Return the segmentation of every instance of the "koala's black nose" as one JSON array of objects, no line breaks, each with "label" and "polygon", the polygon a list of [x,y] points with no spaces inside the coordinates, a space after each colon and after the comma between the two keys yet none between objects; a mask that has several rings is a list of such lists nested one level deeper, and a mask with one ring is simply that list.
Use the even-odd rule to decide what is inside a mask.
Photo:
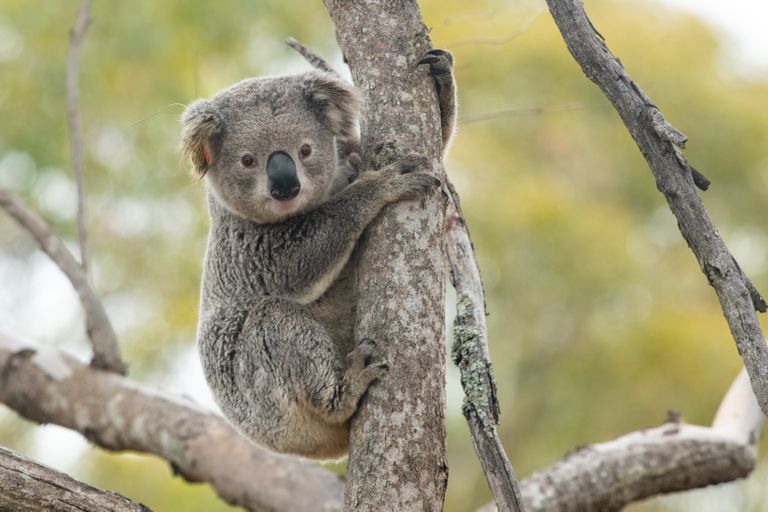
[{"label": "koala's black nose", "polygon": [[301,188],[294,161],[286,152],[278,151],[271,154],[267,162],[268,190],[270,194],[274,199],[281,200],[288,200],[297,196]]}]

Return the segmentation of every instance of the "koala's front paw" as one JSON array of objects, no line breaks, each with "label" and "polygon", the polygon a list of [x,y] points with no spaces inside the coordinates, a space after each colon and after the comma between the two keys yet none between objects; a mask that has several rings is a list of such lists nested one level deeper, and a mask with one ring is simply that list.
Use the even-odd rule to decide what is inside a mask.
[{"label": "koala's front paw", "polygon": [[445,50],[439,49],[433,49],[426,53],[424,57],[417,63],[417,66],[426,64],[429,65],[429,72],[438,83],[440,81],[442,76],[446,75],[450,76],[452,72],[454,61],[454,59],[451,53]]},{"label": "koala's front paw", "polygon": [[431,160],[421,155],[413,154],[399,159],[393,164],[379,171],[382,182],[381,189],[385,202],[392,202],[404,199],[416,199],[441,184],[440,179],[425,171],[431,168]]},{"label": "koala's front paw", "polygon": [[441,185],[441,180],[431,174],[424,172],[414,172],[412,173],[402,174],[396,178],[392,192],[396,199],[394,200],[409,199],[416,199],[421,197],[430,191]]}]

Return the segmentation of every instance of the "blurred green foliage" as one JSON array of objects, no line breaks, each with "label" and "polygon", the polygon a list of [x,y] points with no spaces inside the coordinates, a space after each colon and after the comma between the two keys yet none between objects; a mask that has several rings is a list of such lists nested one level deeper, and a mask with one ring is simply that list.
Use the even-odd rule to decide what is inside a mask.
[{"label": "blurred green foliage", "polygon": [[[556,460],[575,446],[608,439],[662,422],[668,409],[679,410],[688,421],[707,424],[741,363],[714,295],[681,237],[642,157],[612,108],[572,60],[542,3],[529,2],[431,0],[420,2],[435,45],[455,52],[462,120],[446,166],[462,196],[486,283],[491,344],[502,409],[500,432],[510,458],[521,477]],[[290,34],[341,64],[331,25],[320,2],[222,0],[218,1],[111,2],[96,0],[81,59],[81,109],[87,147],[88,220],[96,284],[116,322],[133,377],[155,384],[175,379],[177,354],[194,343],[200,268],[207,228],[202,186],[190,177],[178,155],[178,118],[184,105],[250,75],[282,73],[307,68],[281,41]],[[716,224],[759,290],[768,291],[766,209],[768,197],[768,81],[736,73],[723,62],[722,44],[716,34],[695,19],[652,2],[600,0],[586,4],[593,21],[628,70],[675,126],[691,137],[686,155],[714,184],[704,198]],[[74,247],[74,186],[69,161],[65,81],[67,36],[79,2],[0,1],[0,183],[13,189],[51,220],[57,231]],[[93,448],[69,471],[93,483],[122,492],[156,510],[211,511],[228,509],[207,486],[187,484],[172,475],[169,465],[153,457],[109,454]],[[449,369],[449,511],[471,510],[490,498],[460,413],[456,373]],[[25,235],[0,215],[0,253],[4,261],[28,259],[35,248]],[[32,426],[5,414],[0,425],[0,443],[25,450]],[[762,486],[740,483],[716,496],[743,504],[733,510],[758,510]],[[682,499],[659,499],[632,507],[635,511],[692,510],[690,492]],[[763,465],[751,480],[765,478]]]}]

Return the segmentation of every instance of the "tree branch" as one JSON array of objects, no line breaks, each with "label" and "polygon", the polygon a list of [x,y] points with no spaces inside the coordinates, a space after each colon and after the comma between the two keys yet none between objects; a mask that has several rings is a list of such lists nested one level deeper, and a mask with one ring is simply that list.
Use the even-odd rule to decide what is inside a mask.
[{"label": "tree branch", "polygon": [[192,482],[208,482],[224,500],[252,511],[270,511],[341,510],[343,483],[338,477],[305,461],[272,453],[257,446],[239,434],[222,418],[187,401],[149,389],[118,375],[93,369],[57,350],[20,341],[0,332],[0,400],[26,418],[39,423],[53,423],[78,431],[96,445],[111,450],[131,450],[155,454],[169,461],[173,469]]},{"label": "tree branch", "polygon": [[452,356],[461,373],[461,381],[465,394],[463,412],[468,423],[475,449],[498,508],[504,511],[522,511],[524,507],[515,474],[503,448],[495,427],[498,423],[499,407],[489,351],[486,319],[485,297],[479,269],[470,235],[460,209],[459,198],[452,186],[448,184],[450,196],[447,218],[446,250],[449,263],[451,280],[457,294],[457,313],[454,325]]},{"label": "tree branch", "polygon": [[15,511],[88,512],[101,512],[106,510],[118,512],[149,512],[148,508],[116,493],[96,488],[81,482],[65,474],[34,462],[14,451],[0,446],[0,510]]},{"label": "tree branch", "polygon": [[125,366],[121,359],[116,335],[101,302],[92,289],[82,268],[61,241],[53,233],[49,225],[30,208],[8,190],[0,187],[0,206],[34,237],[39,246],[62,271],[70,281],[78,295],[85,312],[86,331],[92,343],[94,353],[91,365],[98,368],[125,374]]},{"label": "tree branch", "polygon": [[[753,470],[757,456],[757,444],[764,426],[765,418],[751,389],[746,373],[743,369],[723,399],[711,428],[686,424],[673,419],[660,427],[631,433],[609,442],[578,448],[553,465],[536,472],[521,482],[521,493],[529,512],[577,512],[586,510],[600,512],[618,511],[631,502],[661,494],[692,489],[735,480],[746,476]],[[480,510],[486,512],[497,510],[492,503]]]},{"label": "tree branch", "polygon": [[72,147],[72,164],[75,171],[78,195],[77,212],[77,223],[80,251],[80,263],[87,279],[89,266],[87,246],[87,231],[85,219],[85,196],[83,147],[78,107],[79,91],[78,81],[79,73],[79,53],[80,45],[90,22],[91,0],[82,0],[75,27],[70,31],[67,72],[67,100],[69,115],[69,123]]},{"label": "tree branch", "polygon": [[[90,368],[59,351],[20,341],[0,333],[0,401],[34,422],[57,424],[78,431],[98,446],[112,450],[132,450],[156,454],[169,461],[173,469],[192,482],[208,481],[224,500],[252,511],[271,510],[341,510],[344,484],[338,477],[307,462],[266,451],[249,442],[220,417],[183,400],[142,387],[126,378]],[[746,375],[743,371],[724,398],[711,429],[674,422],[655,429],[633,433],[611,442],[581,448],[554,465],[521,481],[521,492],[528,511],[618,510],[624,504],[658,494],[729,481],[747,475],[755,463],[757,442],[765,419],[750,389]],[[483,510],[495,510],[493,504]]]},{"label": "tree branch", "polygon": [[715,228],[695,189],[693,171],[680,150],[688,139],[666,121],[658,108],[631,78],[618,60],[611,53],[589,20],[580,0],[547,0],[552,15],[571,53],[586,75],[599,86],[614,106],[637,144],[650,167],[659,189],[664,195],[677,221],[682,235],[695,255],[710,284],[714,287],[763,412],[768,414],[768,348],[754,310],[766,312],[766,303],[739,267]]},{"label": "tree branch", "polygon": [[[352,424],[348,476],[345,504],[349,510],[368,511],[391,510],[442,510],[447,477],[445,457],[444,288],[443,220],[444,198],[438,191],[419,201],[401,202],[385,209],[368,228],[355,255],[359,264],[356,336],[377,339],[389,363],[388,375],[369,389]],[[439,114],[433,82],[425,70],[417,69],[417,63],[432,46],[415,1],[347,0],[324,0],[336,28],[337,38],[364,102],[361,130],[364,159],[382,164],[409,153],[421,153],[433,159],[433,167],[443,174],[439,162],[441,149]]]}]

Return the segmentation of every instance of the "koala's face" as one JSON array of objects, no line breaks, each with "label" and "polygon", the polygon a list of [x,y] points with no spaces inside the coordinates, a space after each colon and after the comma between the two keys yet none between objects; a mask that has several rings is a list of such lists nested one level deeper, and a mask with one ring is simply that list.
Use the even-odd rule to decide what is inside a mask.
[{"label": "koala's face", "polygon": [[291,215],[313,207],[327,200],[338,167],[336,138],[353,138],[358,114],[358,100],[353,88],[340,80],[321,73],[313,72],[302,75],[245,80],[223,91],[210,100],[201,100],[192,105],[183,116],[184,129],[183,148],[195,165],[198,172],[205,176],[211,190],[220,203],[236,215],[260,223],[277,222]]}]

